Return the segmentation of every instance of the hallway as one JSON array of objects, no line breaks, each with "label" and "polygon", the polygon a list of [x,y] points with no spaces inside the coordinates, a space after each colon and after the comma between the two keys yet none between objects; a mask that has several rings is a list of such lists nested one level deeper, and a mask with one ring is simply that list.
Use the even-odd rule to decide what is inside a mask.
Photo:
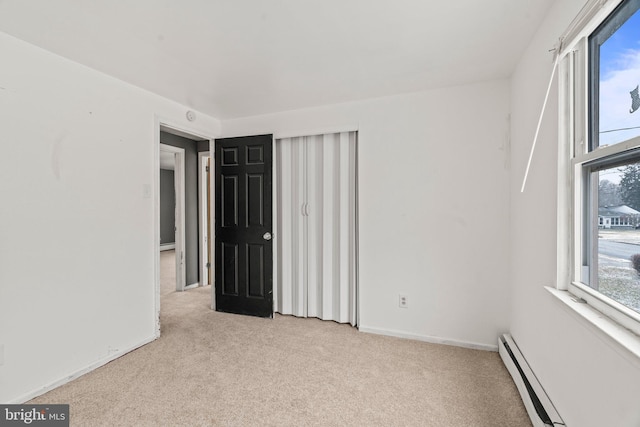
[{"label": "hallway", "polygon": [[160,293],[162,297],[176,291],[176,275],[175,254],[175,250],[160,251]]}]

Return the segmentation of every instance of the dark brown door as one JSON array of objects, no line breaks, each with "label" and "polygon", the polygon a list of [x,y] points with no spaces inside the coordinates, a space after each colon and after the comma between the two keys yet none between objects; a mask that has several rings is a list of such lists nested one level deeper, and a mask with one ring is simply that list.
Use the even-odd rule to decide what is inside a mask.
[{"label": "dark brown door", "polygon": [[264,317],[273,317],[272,277],[273,273],[272,240],[272,134],[246,137],[217,139],[215,145],[215,274],[216,310],[226,312]]}]

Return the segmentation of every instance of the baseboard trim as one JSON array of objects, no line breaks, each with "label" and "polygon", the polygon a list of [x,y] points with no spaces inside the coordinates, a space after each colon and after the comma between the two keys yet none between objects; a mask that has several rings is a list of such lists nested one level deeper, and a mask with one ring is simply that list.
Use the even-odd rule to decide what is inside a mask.
[{"label": "baseboard trim", "polygon": [[187,290],[199,287],[200,286],[199,282],[197,282],[192,284],[191,284],[187,286],[185,286],[184,290]]},{"label": "baseboard trim", "polygon": [[120,357],[145,345],[156,340],[159,336],[153,336],[153,337],[146,339],[130,348],[112,353],[105,357],[87,366],[59,379],[48,384],[36,390],[27,393],[15,399],[9,401],[8,404],[22,404],[28,401],[52,390],[76,379]]},{"label": "baseboard trim", "polygon": [[504,334],[498,338],[499,354],[504,364],[512,378],[518,390],[530,419],[533,426],[537,427],[556,426],[565,426],[564,422],[558,413],[553,404],[517,346],[510,334]]},{"label": "baseboard trim", "polygon": [[175,248],[175,243],[170,243],[168,244],[161,244],[160,247],[160,251],[174,250]]},{"label": "baseboard trim", "polygon": [[364,326],[359,326],[359,331],[372,334],[383,335],[420,341],[436,344],[441,344],[478,350],[498,352],[498,346],[496,345],[483,344],[456,340],[430,336],[415,334],[389,329],[375,328]]}]

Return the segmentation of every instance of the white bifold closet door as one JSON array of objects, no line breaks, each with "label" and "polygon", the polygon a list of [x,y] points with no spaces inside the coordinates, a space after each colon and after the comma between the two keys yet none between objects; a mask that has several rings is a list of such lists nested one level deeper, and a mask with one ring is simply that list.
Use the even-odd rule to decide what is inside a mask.
[{"label": "white bifold closet door", "polygon": [[276,273],[274,290],[275,312],[303,317],[313,317],[356,325],[357,280],[356,275],[356,131],[321,135],[280,139],[276,140],[276,168],[277,210]]}]

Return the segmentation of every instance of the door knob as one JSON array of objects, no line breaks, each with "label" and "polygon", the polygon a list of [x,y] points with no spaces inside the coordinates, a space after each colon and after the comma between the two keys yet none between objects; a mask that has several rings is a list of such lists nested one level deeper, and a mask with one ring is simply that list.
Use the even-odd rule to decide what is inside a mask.
[{"label": "door knob", "polygon": [[265,234],[264,232],[263,239],[268,241],[272,239],[272,234],[270,232],[266,232]]}]

